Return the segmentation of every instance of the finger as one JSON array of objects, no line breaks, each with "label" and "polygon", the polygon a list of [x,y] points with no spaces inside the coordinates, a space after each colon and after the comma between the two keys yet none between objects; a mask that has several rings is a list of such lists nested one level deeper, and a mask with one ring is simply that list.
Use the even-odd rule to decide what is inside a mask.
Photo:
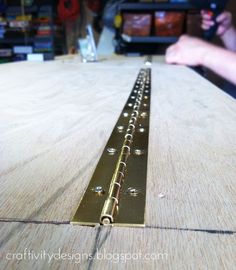
[{"label": "finger", "polygon": [[170,54],[166,53],[165,58],[166,63],[170,64],[173,63],[172,58]]},{"label": "finger", "polygon": [[201,13],[202,17],[203,16],[209,17],[210,15],[209,10],[202,10]]},{"label": "finger", "polygon": [[185,34],[184,34],[180,36],[179,41],[180,42],[185,40],[189,38],[189,36]]},{"label": "finger", "polygon": [[212,20],[214,16],[214,13],[212,11],[208,10],[209,11],[203,11],[205,12],[201,14],[203,15],[201,15],[203,19],[208,20]]},{"label": "finger", "polygon": [[212,20],[212,16],[208,14],[205,14],[201,16],[202,18],[202,19],[206,20],[210,21],[208,20]]},{"label": "finger", "polygon": [[177,62],[175,58],[171,55],[167,55],[166,53],[165,60],[167,64],[176,64]]},{"label": "finger", "polygon": [[208,30],[216,23],[207,23],[203,22],[201,25],[201,28],[204,30]]},{"label": "finger", "polygon": [[166,51],[166,54],[168,54],[172,53],[173,50],[174,52],[176,44],[169,46]]},{"label": "finger", "polygon": [[224,26],[229,26],[231,23],[231,19],[227,19],[225,20],[220,24]]},{"label": "finger", "polygon": [[202,24],[210,27],[216,24],[215,23],[214,21],[213,21],[203,21]]},{"label": "finger", "polygon": [[224,12],[220,14],[216,19],[217,22],[220,23],[224,22],[225,20],[230,21],[231,21],[232,17],[231,13],[227,12]]},{"label": "finger", "polygon": [[208,30],[212,27],[211,26],[202,24],[201,27],[203,30]]},{"label": "finger", "polygon": [[220,25],[217,31],[217,35],[221,36],[226,32],[226,28],[221,26]]},{"label": "finger", "polygon": [[175,45],[170,46],[168,49],[167,48],[165,59],[167,63],[175,63],[176,61],[176,56],[177,46]]}]

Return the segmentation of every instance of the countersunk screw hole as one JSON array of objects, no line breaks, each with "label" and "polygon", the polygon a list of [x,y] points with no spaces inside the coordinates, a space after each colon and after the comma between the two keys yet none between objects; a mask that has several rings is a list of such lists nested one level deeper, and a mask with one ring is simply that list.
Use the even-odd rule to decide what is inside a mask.
[{"label": "countersunk screw hole", "polygon": [[109,155],[115,155],[117,151],[115,148],[107,148],[107,151]]}]

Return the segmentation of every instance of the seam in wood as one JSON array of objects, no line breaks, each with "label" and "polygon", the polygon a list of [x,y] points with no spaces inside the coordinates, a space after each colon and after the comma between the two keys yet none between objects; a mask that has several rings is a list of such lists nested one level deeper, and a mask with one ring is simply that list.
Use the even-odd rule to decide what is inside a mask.
[{"label": "seam in wood", "polygon": [[42,210],[48,209],[50,205],[66,191],[73,183],[77,181],[79,176],[81,176],[81,173],[88,169],[91,164],[93,164],[93,158],[95,158],[95,155],[89,163],[88,163],[82,168],[62,187],[58,188],[52,196],[36,210],[29,215],[25,220],[23,224],[23,222],[21,222],[14,227],[1,241],[0,243],[0,247],[7,243],[11,239],[12,235],[16,232],[16,230],[20,228],[28,221],[30,222],[27,223],[32,223],[32,221],[30,221],[29,220],[37,217]]},{"label": "seam in wood", "polygon": [[167,227],[151,226],[146,226],[145,228],[151,229],[168,230],[182,231],[199,232],[214,234],[225,234],[232,235],[236,233],[236,231],[232,230],[225,230],[209,229],[202,229],[186,228],[171,227]]},{"label": "seam in wood", "polygon": [[[231,234],[236,234],[236,231],[232,230],[227,230],[207,229],[201,229],[187,228],[169,227],[149,226],[145,226],[145,228],[150,229],[169,230],[184,231],[201,232],[215,234],[228,234],[233,235]],[[6,219],[0,218],[0,223],[15,223],[30,224],[34,224],[57,225],[70,225],[70,221],[46,221],[30,220],[10,219]],[[142,228],[135,228],[138,229],[144,229]]]},{"label": "seam in wood", "polygon": [[12,218],[10,219],[0,218],[0,224],[1,222],[6,223],[16,223],[33,224],[40,224],[57,225],[66,225],[70,224],[70,221],[48,221],[32,220],[24,220]]}]

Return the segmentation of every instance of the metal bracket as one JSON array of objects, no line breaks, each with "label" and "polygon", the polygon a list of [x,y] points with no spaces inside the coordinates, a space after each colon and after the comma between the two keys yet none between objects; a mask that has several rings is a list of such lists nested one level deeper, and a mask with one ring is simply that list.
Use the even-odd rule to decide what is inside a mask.
[{"label": "metal bracket", "polygon": [[103,225],[144,227],[144,222],[146,191],[146,182],[147,168],[148,146],[150,106],[151,88],[151,68],[145,68],[140,71],[128,100],[109,139],[89,184],[80,202],[77,210],[71,222],[72,224],[87,225],[94,226],[99,223]]}]

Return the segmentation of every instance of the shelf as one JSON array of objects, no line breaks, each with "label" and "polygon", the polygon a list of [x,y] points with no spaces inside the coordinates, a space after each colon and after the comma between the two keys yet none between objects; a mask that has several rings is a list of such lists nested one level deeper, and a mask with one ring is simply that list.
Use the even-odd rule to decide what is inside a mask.
[{"label": "shelf", "polygon": [[53,37],[53,35],[43,36],[37,36],[37,35],[33,38],[37,41],[38,40],[39,41],[52,40],[56,37]]},{"label": "shelf", "polygon": [[178,41],[178,37],[158,37],[154,36],[142,37],[136,37],[125,35],[123,33],[122,37],[123,41],[127,42],[128,43],[166,43],[164,44],[170,43],[168,44],[174,43]]},{"label": "shelf", "polygon": [[187,10],[196,9],[194,6],[188,3],[124,3],[119,5],[119,10],[122,11],[138,11],[157,10]]},{"label": "shelf", "polygon": [[[20,14],[22,11],[22,7],[20,6],[9,6],[5,11],[4,13],[8,14],[6,15],[15,14]],[[24,6],[24,10],[25,14],[31,13],[35,13],[38,12],[38,7],[34,5],[33,6],[25,7]]]},{"label": "shelf", "polygon": [[19,44],[32,43],[34,42],[34,38],[25,38],[27,39],[23,38],[2,38],[4,39],[0,39],[0,44],[17,44],[17,45]]},{"label": "shelf", "polygon": [[[152,19],[152,26],[151,33],[153,33],[153,36],[142,37],[138,36],[130,36],[122,34],[122,28],[117,30],[117,39],[116,52],[121,54],[133,52],[137,52],[146,54],[149,53],[154,54],[159,53],[163,54],[168,46],[178,41],[179,37],[175,36],[165,37],[154,36],[155,31],[154,24],[154,19]],[[189,3],[191,1],[185,2],[175,2],[177,3],[169,2],[143,2],[139,3],[135,2],[126,2],[118,5],[118,10],[121,14],[128,13],[138,13],[136,14],[145,13],[152,14],[156,11],[181,11],[186,13],[191,12],[198,13],[199,9],[195,6]],[[186,32],[186,18],[185,23],[183,28],[183,32]]]}]

